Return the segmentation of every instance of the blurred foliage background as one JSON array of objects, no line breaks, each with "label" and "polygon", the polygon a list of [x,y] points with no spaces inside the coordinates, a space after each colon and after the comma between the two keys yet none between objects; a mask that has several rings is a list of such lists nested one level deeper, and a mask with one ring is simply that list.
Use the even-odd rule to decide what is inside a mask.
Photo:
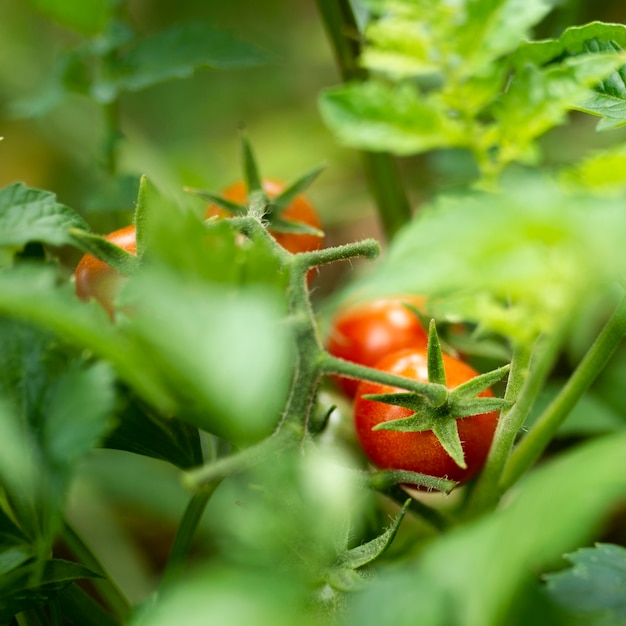
[{"label": "blurred foliage background", "polygon": [[[189,77],[121,95],[119,111],[119,174],[133,176],[145,174],[173,191],[188,185],[217,191],[240,177],[238,128],[244,126],[253,143],[264,175],[288,180],[324,161],[329,167],[308,193],[319,209],[331,244],[380,233],[357,152],[339,146],[322,123],[316,104],[320,90],[340,80],[314,1],[275,0],[222,2],[199,0],[130,0],[126,3],[136,31],[146,35],[189,20],[205,21],[269,52],[274,60],[260,66],[225,70],[201,70]],[[61,202],[78,210],[96,232],[107,232],[130,221],[134,188],[125,207],[106,204],[108,178],[104,156],[106,137],[105,110],[84,96],[72,95],[42,116],[20,117],[16,105],[44,91],[61,53],[76,44],[78,35],[43,14],[44,0],[3,0],[0,4],[0,160],[0,187],[18,181],[55,192]],[[152,587],[155,574],[163,565],[176,524],[187,500],[175,469],[152,459],[102,449],[88,461],[70,499],[70,517],[134,601],[142,599]],[[463,183],[472,162],[461,152],[444,151],[402,160],[402,170],[414,207],[442,187]],[[572,113],[570,123],[549,134],[541,143],[547,165],[570,160],[615,141],[624,129],[605,135],[595,132],[595,118]],[[561,3],[537,33],[539,37],[557,36],[564,26],[594,20],[626,22],[626,7],[619,1],[568,0]],[[327,293],[338,276],[329,274],[319,290]]]}]

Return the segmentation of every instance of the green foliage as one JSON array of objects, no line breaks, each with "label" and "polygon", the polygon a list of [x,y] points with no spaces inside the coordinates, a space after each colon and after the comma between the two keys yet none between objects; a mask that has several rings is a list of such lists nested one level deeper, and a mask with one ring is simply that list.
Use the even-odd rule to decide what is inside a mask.
[{"label": "green foliage", "polygon": [[613,38],[623,39],[623,29],[618,26],[596,23],[592,27],[566,30],[561,40],[525,43],[531,29],[551,8],[547,1],[523,2],[503,0],[499,2],[460,2],[453,5],[398,2],[371,2],[372,16],[364,33],[367,40],[360,60],[373,76],[363,82],[332,88],[321,95],[320,106],[323,118],[340,140],[348,145],[375,151],[387,150],[400,155],[414,154],[438,148],[465,148],[473,154],[484,176],[489,178],[513,162],[527,162],[534,158],[535,140],[552,128],[565,122],[568,111],[579,109],[603,117],[602,125],[609,128],[620,125],[619,100],[623,98],[624,91],[621,66],[624,62],[621,46]]},{"label": "green foliage", "polygon": [[583,548],[565,557],[573,566],[564,571],[546,576],[548,589],[551,595],[569,613],[576,616],[581,622],[595,626],[623,624],[626,620],[626,600],[623,591],[626,580],[626,549],[618,545],[598,544],[592,548]]}]

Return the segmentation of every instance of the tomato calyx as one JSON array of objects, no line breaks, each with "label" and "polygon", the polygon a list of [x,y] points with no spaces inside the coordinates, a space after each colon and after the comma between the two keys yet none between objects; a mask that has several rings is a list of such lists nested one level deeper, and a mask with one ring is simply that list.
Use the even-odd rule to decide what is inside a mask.
[{"label": "tomato calyx", "polygon": [[140,257],[107,240],[105,237],[74,228],[71,228],[70,233],[81,249],[86,253],[90,254],[119,272],[124,275],[129,276],[136,270],[141,261]]},{"label": "tomato calyx", "polygon": [[[510,402],[502,398],[480,397],[479,395],[504,377],[511,368],[507,365],[477,376],[453,389],[448,389],[444,402],[432,403],[432,396],[419,392],[401,392],[363,395],[365,399],[402,407],[413,412],[408,417],[382,422],[373,427],[374,431],[385,430],[407,432],[433,431],[445,450],[459,467],[463,469],[468,468],[459,434],[457,420],[510,407]],[[428,385],[446,385],[446,380],[442,353],[434,320],[430,322],[427,358]]]}]

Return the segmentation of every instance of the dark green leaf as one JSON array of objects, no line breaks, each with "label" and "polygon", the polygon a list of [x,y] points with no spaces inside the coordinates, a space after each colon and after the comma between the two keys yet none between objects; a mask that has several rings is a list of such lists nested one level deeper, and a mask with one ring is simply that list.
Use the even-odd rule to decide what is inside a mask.
[{"label": "dark green leaf", "polygon": [[187,469],[201,464],[203,460],[198,430],[186,423],[174,417],[164,417],[158,414],[147,405],[136,398],[129,397],[126,404],[117,416],[118,423],[115,429],[107,438],[104,443],[105,447],[128,451],[166,461],[182,469]]},{"label": "dark green leaf", "polygon": [[585,618],[595,626],[617,626],[626,623],[626,549],[622,546],[610,544],[598,544],[593,548],[583,548],[565,557],[574,566],[564,571],[547,575],[547,586],[551,596],[568,612],[579,618]]},{"label": "dark green leaf", "polygon": [[57,246],[74,243],[69,233],[69,228],[88,229],[86,223],[75,211],[57,202],[55,195],[49,192],[27,187],[21,183],[15,183],[0,190],[0,249],[5,248],[9,253],[19,251],[26,243],[34,241]]},{"label": "dark green leaf", "polygon": [[0,579],[0,621],[8,623],[15,614],[24,610],[47,604],[53,598],[63,589],[75,580],[99,577],[96,573],[76,563],[55,559],[45,561],[39,573],[39,563],[30,563],[15,569]]},{"label": "dark green leaf", "polygon": [[132,45],[110,69],[111,77],[109,85],[104,84],[99,88],[103,99],[113,99],[118,91],[124,90],[137,91],[164,81],[189,77],[198,69],[204,67],[216,69],[224,69],[257,65],[268,62],[273,57],[250,44],[239,40],[230,34],[213,28],[203,23],[193,22],[176,26],[145,38]]}]

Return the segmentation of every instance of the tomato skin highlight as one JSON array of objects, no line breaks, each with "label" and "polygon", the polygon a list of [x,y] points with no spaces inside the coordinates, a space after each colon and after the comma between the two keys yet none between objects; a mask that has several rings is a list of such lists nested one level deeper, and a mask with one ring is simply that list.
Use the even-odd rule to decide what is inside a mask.
[{"label": "tomato skin highlight", "polygon": [[[112,318],[114,313],[114,300],[122,284],[127,279],[122,274],[104,262],[88,253],[82,257],[77,266],[74,273],[76,293],[81,300],[86,301],[93,299],[99,302]],[[128,252],[136,255],[136,230],[134,225],[130,225],[112,232],[105,236],[106,240],[117,245]]]},{"label": "tomato skin highlight", "polygon": [[[409,417],[412,413],[409,409],[362,398],[369,394],[393,393],[405,391],[400,389],[363,380],[358,387],[354,407],[354,415],[357,437],[364,452],[373,464],[382,469],[398,469],[416,472],[464,483],[474,477],[484,465],[495,431],[499,415],[498,411],[458,419],[457,424],[467,466],[466,470],[459,467],[444,449],[434,433],[430,431],[415,432],[377,431],[371,429],[379,423]],[[416,380],[427,382],[427,351],[418,349],[406,349],[386,356],[375,365],[377,369]],[[462,361],[444,353],[443,356],[447,387],[451,389],[474,377],[478,374],[472,367]],[[482,397],[493,397],[492,391],[488,389],[478,395]]]},{"label": "tomato skin highlight", "polygon": [[[289,252],[294,253],[313,251],[320,249],[323,243],[323,237],[314,235],[274,232],[270,227],[269,232],[278,243]],[[310,202],[303,194],[296,196],[290,205],[280,214],[285,220],[304,223],[322,231],[322,226],[316,210]],[[244,181],[238,181],[222,191],[221,195],[228,200],[242,204],[246,203],[248,194],[247,187]],[[271,179],[263,179],[262,184],[265,192],[269,198],[276,198],[285,188],[284,183]],[[212,203],[207,209],[206,218],[215,217],[226,218],[232,216],[229,212]]]},{"label": "tomato skin highlight", "polygon": [[[429,336],[416,315],[405,304],[418,308],[423,306],[424,298],[414,295],[387,298],[382,298],[355,304],[339,311],[333,321],[327,347],[330,354],[336,357],[362,365],[372,366],[386,355],[405,348],[426,348]],[[358,380],[336,376],[335,380],[348,396],[354,397],[359,384]]]}]

